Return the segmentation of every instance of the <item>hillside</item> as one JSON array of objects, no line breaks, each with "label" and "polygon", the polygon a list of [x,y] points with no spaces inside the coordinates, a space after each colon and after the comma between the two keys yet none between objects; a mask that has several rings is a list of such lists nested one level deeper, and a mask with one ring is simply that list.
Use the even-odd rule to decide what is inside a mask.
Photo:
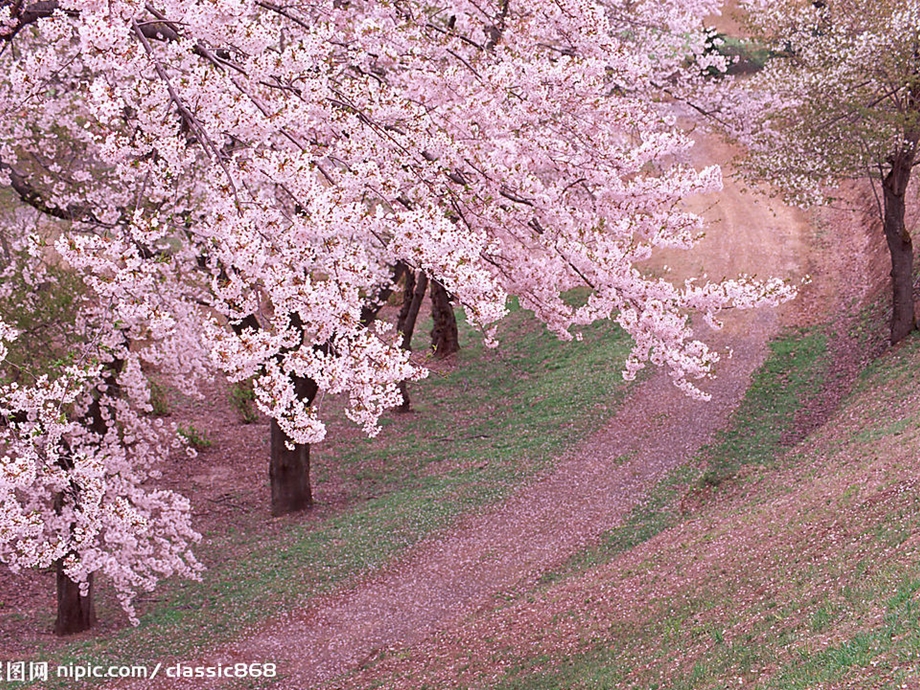
[{"label": "hillside", "polygon": [[[9,124],[0,169],[8,222],[0,351],[12,342],[0,407],[5,468],[0,581],[0,684],[13,688],[147,690],[451,690],[920,688],[920,333],[911,311],[916,274],[900,201],[917,157],[918,0],[904,12],[803,2],[804,16],[769,13],[759,34],[732,0],[711,27],[699,14],[720,2],[467,4],[194,2],[159,7],[113,3],[4,2]],[[782,191],[814,176],[849,181],[829,191],[826,208],[805,210],[782,203]],[[451,302],[459,320],[460,353],[435,341]],[[429,283],[431,318],[404,336]],[[853,181],[877,168],[885,195]],[[883,81],[865,74],[879,55],[890,56]],[[55,223],[20,224],[20,205]],[[723,132],[752,128],[733,142],[712,133],[717,120]],[[737,101],[728,84],[748,84],[750,95]],[[396,385],[412,394],[397,411]]]},{"label": "hillside", "polygon": [[[920,406],[920,336],[884,353],[862,372],[858,355],[877,348],[865,334],[883,326],[877,300],[870,306],[823,326],[788,330],[775,343],[728,428],[691,465],[672,472],[618,528],[555,571],[496,598],[491,605],[425,643],[390,654],[381,652],[365,669],[329,687],[556,689],[560,688],[920,688],[920,625],[918,551],[920,544]],[[878,299],[886,297],[871,238],[863,259]],[[835,211],[818,216],[818,226],[835,221]]]}]

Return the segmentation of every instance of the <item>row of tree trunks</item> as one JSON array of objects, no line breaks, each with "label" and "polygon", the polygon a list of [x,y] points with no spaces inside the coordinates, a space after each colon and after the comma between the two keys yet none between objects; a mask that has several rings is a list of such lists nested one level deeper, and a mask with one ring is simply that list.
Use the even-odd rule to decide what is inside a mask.
[{"label": "row of tree trunks", "polygon": [[[437,357],[445,357],[459,350],[458,329],[449,293],[438,281],[430,281],[423,271],[415,272],[404,266],[398,266],[394,277],[396,281],[404,277],[404,302],[398,318],[398,329],[403,335],[402,347],[411,351],[411,343],[422,301],[430,285],[433,325],[431,333],[433,349]],[[271,510],[273,517],[310,509],[313,505],[313,499],[310,474],[310,445],[293,443],[273,419],[270,424],[271,444],[269,470],[271,490]],[[95,623],[96,619],[91,577],[86,595],[81,594],[79,585],[66,576],[63,560],[55,564],[58,606],[54,632],[61,637],[89,630]],[[318,390],[315,382],[307,378],[294,377],[296,396],[308,405],[312,403]],[[106,431],[100,400],[96,400],[91,405],[85,422],[96,432],[103,436]],[[389,290],[361,315],[369,323],[376,317],[380,306],[389,295]],[[404,397],[403,412],[411,409],[406,382],[400,387]],[[259,328],[253,316],[239,327]],[[115,386],[113,370],[110,385]],[[57,499],[63,507],[63,494]]]},{"label": "row of tree trunks", "polygon": [[[397,330],[403,335],[402,346],[404,350],[411,351],[411,344],[423,298],[430,285],[431,310],[433,325],[431,332],[431,346],[437,358],[444,358],[459,351],[459,340],[457,323],[450,295],[439,281],[430,281],[423,271],[414,272],[410,271],[405,274],[403,294],[403,304],[397,319]],[[411,412],[411,403],[407,382],[403,381],[398,385],[403,398],[403,403],[397,410],[401,412]]]},{"label": "row of tree trunks", "polygon": [[[310,509],[313,505],[313,499],[310,472],[310,445],[294,443],[285,434],[276,421],[272,420],[270,425],[271,443],[269,470],[271,490],[271,510],[273,517]],[[423,297],[431,284],[432,313],[435,323],[432,333],[432,346],[439,357],[458,351],[457,327],[449,295],[440,283],[430,282],[424,273],[404,269],[401,273],[405,278],[404,303],[399,315],[398,329],[403,335],[403,348],[409,349]],[[95,625],[96,619],[91,576],[87,593],[81,595],[80,586],[66,575],[63,561],[57,561],[55,565],[57,596],[57,615],[54,632],[61,637],[87,631]],[[317,394],[317,385],[310,379],[297,377],[294,381],[297,397],[310,405]],[[92,429],[101,435],[107,433],[98,399],[91,405],[86,421]],[[410,404],[405,382],[400,386],[404,396],[403,410],[408,410]],[[368,321],[374,320],[377,310],[367,314]],[[63,495],[58,498],[63,507]],[[252,322],[244,324],[253,328]],[[401,275],[397,269],[397,280]]]}]

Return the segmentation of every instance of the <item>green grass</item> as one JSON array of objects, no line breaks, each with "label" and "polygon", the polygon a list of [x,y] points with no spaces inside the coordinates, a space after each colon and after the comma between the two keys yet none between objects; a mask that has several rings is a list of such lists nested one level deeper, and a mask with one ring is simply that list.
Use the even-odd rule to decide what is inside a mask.
[{"label": "green grass", "polygon": [[770,49],[749,39],[735,37],[717,33],[713,38],[712,50],[732,60],[728,70],[728,74],[745,74],[762,70],[773,54]]},{"label": "green grass", "polygon": [[[515,311],[501,352],[467,344],[454,371],[412,386],[415,415],[389,417],[378,440],[356,438],[321,450],[323,481],[346,481],[350,507],[326,520],[286,527],[267,545],[259,533],[233,536],[251,555],[243,561],[212,568],[204,584],[171,584],[165,602],[143,617],[142,628],[72,646],[55,663],[120,663],[126,658],[141,663],[186,656],[234,634],[280,607],[303,605],[313,595],[342,585],[381,565],[418,540],[503,497],[550,466],[560,452],[599,425],[624,390],[617,368],[628,346],[621,334],[588,329],[583,343],[557,344],[520,311]],[[850,540],[839,548],[829,544],[807,555],[782,550],[781,561],[752,564],[742,574],[711,571],[682,589],[680,580],[674,582],[675,597],[638,598],[629,616],[586,638],[581,649],[564,657],[544,652],[529,658],[516,649],[496,653],[506,675],[494,687],[506,690],[574,688],[808,688],[846,682],[848,687],[878,688],[876,672],[892,683],[906,682],[920,672],[920,583],[917,557],[898,557],[920,527],[920,498],[905,499],[876,516],[860,481],[855,477],[833,498],[802,509],[783,528],[802,533],[838,514],[850,511]],[[815,330],[786,332],[774,345],[728,427],[700,457],[707,470],[686,466],[671,473],[630,513],[623,525],[542,578],[536,589],[515,596],[538,597],[561,581],[602,565],[686,520],[680,499],[708,495],[751,465],[764,478],[775,468],[789,471],[811,455],[799,453],[776,465],[796,435],[797,414],[817,395],[832,372],[824,334]],[[823,458],[831,449],[866,463],[893,443],[916,442],[919,411],[904,415],[878,413],[916,388],[920,338],[914,338],[864,372],[849,408],[857,422],[814,452]],[[740,509],[738,502],[685,548],[697,550],[757,517],[771,498],[754,490]],[[649,572],[663,566],[650,551],[638,569]],[[751,599],[749,588],[764,587],[762,596]],[[703,509],[718,512],[717,501]]]},{"label": "green grass", "polygon": [[735,475],[743,465],[768,463],[789,448],[784,439],[792,430],[796,412],[819,391],[830,366],[825,336],[818,331],[788,331],[772,342],[768,358],[755,374],[752,383],[727,429],[719,433],[715,442],[700,452],[700,458],[709,468],[701,473],[694,464],[679,467],[667,474],[630,513],[621,526],[604,534],[598,543],[573,556],[562,569],[544,574],[541,582],[549,583],[609,561],[618,555],[650,539],[682,521],[679,500],[698,486],[715,486]]},{"label": "green grass", "polygon": [[[710,451],[710,457],[734,457],[734,465],[758,464],[759,487],[725,506],[711,503],[703,519],[707,527],[683,533],[681,549],[687,549],[689,563],[705,557],[707,543],[720,540],[732,549],[731,533],[769,518],[771,502],[795,490],[800,497],[767,532],[779,538],[776,545],[739,570],[720,570],[718,562],[687,580],[673,575],[664,594],[635,598],[633,611],[606,631],[585,640],[582,651],[564,657],[536,656],[517,660],[497,687],[506,690],[565,688],[663,688],[674,689],[742,687],[783,690],[828,687],[866,688],[911,687],[920,673],[920,557],[914,537],[920,530],[920,498],[912,488],[920,481],[915,459],[920,438],[920,411],[909,401],[917,389],[920,337],[915,336],[868,368],[832,428],[821,429],[780,465],[773,464],[762,444],[775,450],[799,405],[790,394],[796,386],[807,394],[827,358],[814,332],[783,337],[760,373],[774,371],[776,362],[795,362],[794,370],[770,377],[758,375],[731,428]],[[630,518],[635,524],[668,525],[682,519],[666,497],[681,483],[672,477]],[[672,556],[646,550],[642,567],[654,582]],[[881,471],[869,469],[881,458],[887,473],[881,485],[866,489],[865,480]],[[770,412],[759,430],[745,407]],[[598,551],[581,555],[588,565],[605,561]],[[766,428],[777,420],[788,425],[772,431]],[[609,552],[618,553],[631,542],[624,541]],[[570,565],[577,572],[583,565],[575,559]],[[632,536],[638,542],[641,533],[633,527]],[[646,514],[657,504],[658,516]],[[829,486],[837,492],[824,498]]]},{"label": "green grass", "polygon": [[368,491],[426,483],[429,474],[472,474],[502,494],[502,485],[513,485],[542,468],[563,449],[601,425],[624,388],[620,372],[629,343],[622,334],[604,325],[584,330],[582,342],[559,343],[522,310],[514,310],[506,326],[501,348],[492,351],[473,341],[461,350],[458,367],[448,375],[432,374],[427,381],[409,386],[416,415],[394,415],[383,420],[383,431],[378,439],[364,439],[334,453],[333,461]]},{"label": "green grass", "polygon": [[831,374],[831,365],[826,336],[818,330],[796,331],[789,332],[770,343],[770,355],[755,374],[751,385],[735,414],[729,428],[717,435],[716,442],[704,451],[707,462],[707,469],[702,478],[703,484],[715,486],[734,476],[743,465],[765,465],[779,457],[790,445],[784,440],[792,433],[796,415],[808,402],[820,394],[826,378]]},{"label": "green grass", "polygon": [[251,424],[259,421],[259,414],[255,404],[255,396],[252,379],[248,379],[244,381],[231,384],[229,394],[229,400],[231,405],[237,413],[241,422],[245,424]]},{"label": "green grass", "polygon": [[170,416],[171,410],[169,400],[169,395],[167,389],[161,384],[154,380],[150,380],[150,404],[152,408],[152,414],[156,417],[165,417]]},{"label": "green grass", "polygon": [[610,561],[617,556],[647,541],[680,521],[679,500],[699,476],[698,470],[689,466],[682,466],[671,471],[654,487],[639,505],[632,509],[622,525],[602,535],[599,542],[573,555],[561,569],[545,573],[541,578],[541,584],[550,584]]},{"label": "green grass", "polygon": [[[614,625],[584,653],[560,659],[537,656],[511,668],[503,682],[494,687],[504,690],[549,690],[555,688],[645,688],[690,689],[738,687],[786,690],[825,687],[848,680],[846,687],[872,688],[896,687],[917,675],[920,656],[920,579],[901,568],[887,567],[868,577],[857,566],[850,574],[849,583],[825,598],[813,598],[808,585],[822,577],[817,571],[777,598],[770,598],[757,606],[732,611],[733,585],[720,585],[714,576],[690,598],[680,597],[639,606],[629,622]],[[835,629],[854,624],[862,628],[845,636],[842,640],[814,650],[814,636],[833,635]],[[846,553],[830,557],[831,568],[845,567]],[[707,612],[720,605],[725,609],[718,621],[707,620]],[[742,625],[744,632],[728,640],[728,632]],[[884,613],[880,618],[874,611],[881,607]],[[799,615],[802,610],[812,612],[807,616]]]},{"label": "green grass", "polygon": [[[871,677],[858,687],[872,687],[882,673],[897,684],[888,687],[900,687],[900,682],[916,677],[920,655],[920,608],[916,600],[920,585],[920,580],[905,576],[899,583],[883,578],[875,578],[850,592],[850,599],[863,607],[869,602],[884,601],[884,614],[880,624],[870,625],[837,643],[815,652],[805,650],[793,656],[763,687],[788,690],[809,688],[842,681],[855,671],[872,668]],[[895,595],[889,596],[894,586]]]},{"label": "green grass", "polygon": [[212,447],[213,441],[207,437],[206,432],[197,428],[194,425],[190,424],[185,426],[180,425],[177,429],[178,435],[185,440],[190,447],[197,450],[205,450]]},{"label": "green grass", "polygon": [[[748,610],[738,615],[727,614],[717,623],[700,621],[704,612],[720,603],[718,589],[704,589],[695,597],[648,605],[641,612],[644,623],[619,624],[607,631],[608,638],[581,654],[563,659],[536,658],[513,669],[506,680],[495,687],[505,690],[526,690],[624,688],[654,688],[683,690],[732,687],[789,689],[818,687],[844,678],[851,669],[865,667],[889,652],[893,639],[903,643],[905,635],[913,635],[910,645],[918,645],[916,603],[890,609],[883,624],[874,630],[857,633],[850,638],[814,654],[808,652],[807,638],[815,632],[813,627],[789,624],[798,607],[810,607],[813,601],[767,601],[757,610]],[[870,601],[885,592],[878,582],[850,594]],[[743,622],[743,613],[753,618],[743,633],[731,640],[728,636],[734,626]],[[781,669],[761,681],[761,670],[779,665]],[[905,585],[915,591],[916,581]]]},{"label": "green grass", "polygon": [[[608,323],[585,329],[582,342],[561,343],[524,311],[515,307],[507,320],[500,350],[486,350],[462,323],[463,347],[454,370],[411,385],[416,414],[385,417],[379,438],[372,440],[354,436],[316,448],[317,481],[343,481],[350,499],[347,508],[329,517],[217,536],[201,551],[213,563],[201,583],[165,582],[156,594],[161,602],[142,614],[140,627],[68,645],[62,650],[36,650],[36,657],[59,663],[151,663],[188,655],[240,634],[242,630],[286,608],[305,605],[311,597],[344,584],[385,563],[432,532],[449,526],[460,516],[499,500],[553,464],[561,452],[600,426],[627,389],[619,372],[631,345],[623,332]],[[236,561],[220,563],[220,555],[229,542],[247,555]],[[99,611],[102,616],[120,615],[111,609]]]},{"label": "green grass", "polygon": [[[685,520],[679,505],[683,497],[717,485],[735,475],[743,465],[767,465],[789,449],[785,439],[794,429],[796,412],[819,392],[831,365],[825,337],[820,331],[789,331],[771,343],[769,356],[753,377],[752,383],[730,424],[700,456],[709,468],[704,472],[690,465],[671,471],[628,516],[622,526],[605,534],[599,543],[572,557],[562,569],[543,575],[541,589],[608,562]],[[703,588],[693,599],[680,605],[672,602],[663,608],[649,603],[643,615],[635,617],[645,622],[616,625],[600,642],[569,658],[531,658],[510,669],[497,687],[506,690],[538,690],[554,688],[675,688],[722,687],[711,684],[712,678],[726,674],[726,669],[752,669],[761,655],[753,634],[748,639],[725,641],[724,627],[693,622],[698,613],[719,606],[719,595]],[[710,653],[693,663],[687,672],[670,675],[665,681],[634,684],[631,680],[642,665],[653,660],[665,665],[667,660],[680,655],[689,641],[707,640]],[[788,612],[768,603],[763,625],[768,627],[787,616]],[[815,614],[812,625],[825,625],[821,615]],[[633,652],[637,647],[644,649],[640,656]]]}]

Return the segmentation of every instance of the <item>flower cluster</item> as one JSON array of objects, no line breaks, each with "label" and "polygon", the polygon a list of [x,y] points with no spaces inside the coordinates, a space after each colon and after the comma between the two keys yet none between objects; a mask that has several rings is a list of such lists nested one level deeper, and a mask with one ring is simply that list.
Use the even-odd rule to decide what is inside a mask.
[{"label": "flower cluster", "polygon": [[[23,568],[48,568],[60,561],[68,578],[86,588],[90,574],[103,573],[110,579],[131,622],[137,623],[132,602],[138,590],[151,591],[159,578],[177,574],[197,579],[201,567],[189,547],[201,537],[191,528],[189,501],[174,492],[147,488],[157,459],[166,456],[172,444],[162,425],[135,411],[126,397],[114,397],[98,390],[105,378],[103,366],[66,366],[54,379],[44,376],[27,385],[13,382],[0,388],[0,447],[0,559],[15,572]],[[111,388],[131,388],[136,372],[131,368],[108,382]],[[3,324],[0,330],[8,340],[14,333]]]}]

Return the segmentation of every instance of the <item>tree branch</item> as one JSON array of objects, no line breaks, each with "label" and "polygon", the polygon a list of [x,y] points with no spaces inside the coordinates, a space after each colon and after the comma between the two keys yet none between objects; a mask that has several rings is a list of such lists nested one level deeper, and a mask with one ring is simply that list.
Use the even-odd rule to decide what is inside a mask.
[{"label": "tree branch", "polygon": [[[58,0],[42,0],[24,5],[24,0],[0,1],[0,7],[9,7],[12,25],[0,29],[0,41],[10,42],[24,28],[40,19],[49,17],[60,8]],[[76,16],[77,12],[73,10],[64,11],[70,16]]]},{"label": "tree branch", "polygon": [[75,222],[84,222],[112,227],[108,224],[102,223],[88,206],[80,205],[73,205],[63,208],[49,203],[35,187],[28,181],[26,177],[5,163],[0,162],[0,171],[6,174],[10,180],[10,185],[22,202],[46,215],[63,220]]},{"label": "tree branch", "polygon": [[170,98],[179,111],[180,115],[192,131],[195,132],[202,146],[219,164],[225,175],[238,204],[240,203],[237,187],[221,152],[212,141],[204,128],[177,93],[165,69],[154,53],[148,39],[136,20],[132,19],[132,27],[139,38],[154,67],[158,76],[165,84]]}]

